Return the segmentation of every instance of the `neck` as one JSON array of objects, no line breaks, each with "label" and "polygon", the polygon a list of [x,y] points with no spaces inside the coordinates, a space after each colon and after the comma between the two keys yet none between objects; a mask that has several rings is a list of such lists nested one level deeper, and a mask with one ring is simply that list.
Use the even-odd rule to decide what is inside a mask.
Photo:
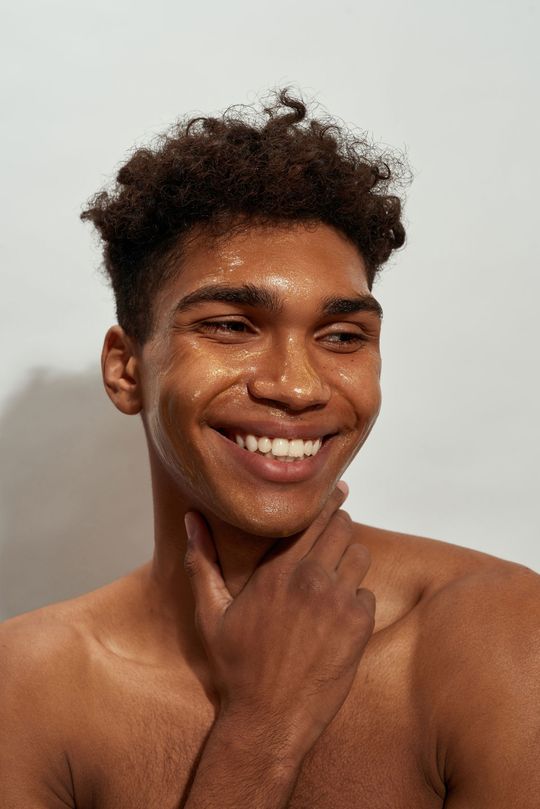
[{"label": "neck", "polygon": [[[195,625],[195,602],[189,578],[184,569],[184,560],[187,543],[183,517],[187,511],[197,508],[157,464],[151,464],[154,511],[154,530],[155,548],[152,563],[148,570],[148,581],[149,613],[153,625],[152,632],[157,633],[164,643],[173,645],[192,668],[202,671],[207,668],[207,659],[202,642]],[[247,533],[209,514],[202,513],[209,525],[217,553],[219,565],[226,585],[233,598],[238,595],[269,548],[276,542],[276,538],[262,537]]]}]

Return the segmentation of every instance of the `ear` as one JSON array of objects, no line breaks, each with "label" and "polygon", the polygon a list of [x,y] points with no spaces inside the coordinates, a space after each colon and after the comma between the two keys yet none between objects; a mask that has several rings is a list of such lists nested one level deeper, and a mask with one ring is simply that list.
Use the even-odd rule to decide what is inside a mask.
[{"label": "ear", "polygon": [[134,343],[119,325],[115,325],[110,328],[105,336],[101,359],[102,374],[105,388],[110,399],[121,412],[133,416],[142,410],[142,388],[140,376],[140,364],[135,349]]}]

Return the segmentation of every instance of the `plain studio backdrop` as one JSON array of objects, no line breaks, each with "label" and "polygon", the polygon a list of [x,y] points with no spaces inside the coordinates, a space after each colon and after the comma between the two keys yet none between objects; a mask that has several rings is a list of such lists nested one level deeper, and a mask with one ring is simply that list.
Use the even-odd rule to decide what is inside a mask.
[{"label": "plain studio backdrop", "polygon": [[293,85],[346,123],[368,131],[375,140],[406,151],[415,176],[405,209],[408,239],[373,288],[383,307],[383,408],[372,434],[345,476],[352,488],[347,507],[357,521],[439,539],[540,568],[538,472],[539,427],[538,228],[538,69],[539,5],[531,0],[438,3],[431,0],[372,2],[252,2],[206,3],[48,0],[2,3],[2,233],[0,444],[0,618],[96,588],[150,558],[152,546],[151,499],[141,420],[120,415],[104,395],[98,361],[105,330],[115,320],[111,293],[99,273],[100,253],[90,229],[77,218],[87,198],[109,180],[134,145],[142,145],[185,113],[215,113],[234,103],[253,103],[270,88]]}]

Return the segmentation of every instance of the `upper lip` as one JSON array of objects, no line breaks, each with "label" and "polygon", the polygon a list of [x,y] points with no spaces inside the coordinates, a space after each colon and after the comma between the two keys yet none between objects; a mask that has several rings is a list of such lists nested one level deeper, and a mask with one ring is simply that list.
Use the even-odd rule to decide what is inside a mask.
[{"label": "upper lip", "polygon": [[288,423],[282,421],[262,420],[255,420],[247,418],[234,421],[225,420],[208,425],[219,431],[245,435],[251,434],[260,437],[285,438],[290,440],[296,438],[305,440],[321,438],[338,433],[338,429],[326,423]]}]

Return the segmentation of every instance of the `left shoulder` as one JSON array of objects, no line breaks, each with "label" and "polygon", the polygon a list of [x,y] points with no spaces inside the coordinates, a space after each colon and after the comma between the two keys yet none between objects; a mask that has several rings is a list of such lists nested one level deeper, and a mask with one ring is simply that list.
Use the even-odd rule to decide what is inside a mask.
[{"label": "left shoulder", "polygon": [[428,595],[425,601],[423,612],[424,623],[423,632],[426,640],[437,637],[439,644],[444,640],[441,651],[445,648],[453,655],[457,655],[460,648],[467,657],[468,666],[485,665],[488,648],[492,656],[496,648],[504,649],[506,665],[522,659],[522,655],[537,655],[540,651],[540,576],[527,567],[493,558],[491,562],[474,569],[461,572]]},{"label": "left shoulder", "polygon": [[538,764],[540,753],[540,576],[523,566],[498,560],[477,569],[455,577],[427,598],[422,609],[419,632],[418,661],[425,673],[421,677],[436,733],[440,755],[439,766],[449,793],[448,808],[466,805],[498,807],[517,805],[527,809],[535,805],[540,787]]},{"label": "left shoulder", "polygon": [[[372,563],[366,578],[366,586],[371,587],[377,595],[377,615],[384,628],[417,606],[424,635],[429,633],[448,635],[453,624],[460,630],[465,618],[471,631],[481,630],[485,620],[492,621],[501,629],[508,623],[512,609],[517,610],[531,598],[534,602],[535,592],[540,585],[540,577],[527,567],[480,551],[431,538],[378,528],[356,523],[356,539],[370,550]],[[481,621],[476,607],[483,613]]]}]

